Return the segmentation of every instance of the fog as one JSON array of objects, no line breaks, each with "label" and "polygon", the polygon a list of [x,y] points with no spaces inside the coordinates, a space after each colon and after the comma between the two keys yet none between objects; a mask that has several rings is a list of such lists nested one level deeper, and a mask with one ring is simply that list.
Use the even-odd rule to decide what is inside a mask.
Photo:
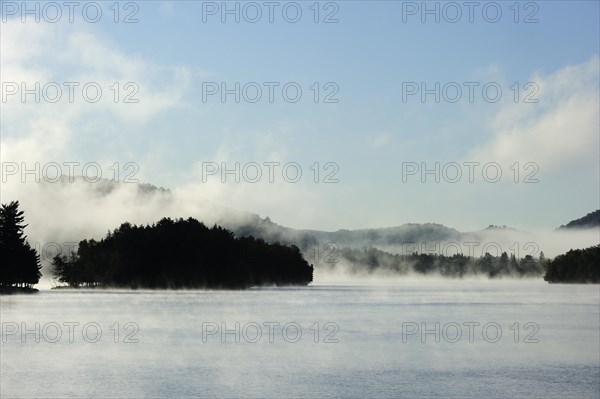
[{"label": "fog", "polygon": [[554,257],[573,249],[589,247],[600,243],[600,230],[596,228],[590,229],[560,229],[550,231],[537,229],[526,232],[512,229],[498,230],[483,230],[475,232],[461,233],[455,240],[435,240],[420,242],[407,242],[401,245],[383,245],[376,247],[389,253],[408,254],[413,252],[424,253],[436,253],[450,256],[457,253],[478,257],[483,255],[487,252],[494,256],[500,256],[501,252],[514,253],[517,258],[521,258],[527,255],[538,257],[541,251],[547,257]]},{"label": "fog", "polygon": [[[356,272],[352,271],[352,266],[346,261],[342,260],[333,267],[323,267],[315,269],[314,278],[316,285],[361,285],[365,284],[372,285],[393,285],[403,283],[421,283],[447,285],[449,281],[476,282],[489,282],[500,279],[491,279],[482,275],[471,275],[460,278],[455,278],[445,277],[436,273],[426,274],[426,275],[410,271],[406,274],[399,274],[384,270],[371,272]],[[516,282],[523,279],[514,277],[499,278],[504,281]]]},{"label": "fog", "polygon": [[[500,282],[496,281],[423,279],[383,284],[319,284],[298,288],[267,288],[238,291],[181,291],[65,290],[43,291],[36,295],[9,296],[1,300],[3,328],[16,325],[20,330],[2,334],[2,378],[1,397],[286,397],[292,392],[294,397],[436,397],[442,391],[446,397],[481,397],[498,398],[530,396],[549,398],[598,397],[598,287],[551,284],[538,281]],[[246,325],[262,325],[279,322],[271,342],[265,327],[257,343],[253,331],[243,330]],[[297,341],[293,328],[285,336],[283,326],[289,323],[300,327],[302,334]],[[65,323],[79,323],[70,342]],[[206,324],[216,324],[220,331],[207,337]],[[103,331],[101,336],[84,326],[95,323]],[[57,328],[63,330],[59,342],[52,342]],[[36,343],[35,323],[40,323],[40,341]],[[135,323],[136,330],[125,330],[125,323]],[[129,332],[134,332],[133,342],[124,342]],[[465,323],[476,325],[471,335]],[[419,330],[409,335],[407,325]]]},{"label": "fog", "polygon": [[216,223],[225,217],[229,220],[242,220],[247,214],[211,204],[196,193],[184,188],[173,192],[156,188],[152,186],[127,183],[114,183],[105,179],[93,184],[78,177],[74,178],[64,177],[61,181],[54,183],[44,182],[10,183],[3,185],[2,196],[3,204],[18,199],[25,214],[25,219],[28,226],[25,231],[32,246],[37,245],[42,248],[53,243],[67,248],[69,243],[78,242],[82,239],[99,239],[122,223],[142,224],[153,223],[164,217],[179,218],[195,217],[209,225]]},{"label": "fog", "polygon": [[39,250],[44,268],[41,288],[50,285],[48,267],[53,256],[60,252],[64,254],[76,249],[76,243],[83,239],[99,239],[125,221],[135,224],[151,224],[164,217],[179,218],[193,217],[209,225],[217,223],[238,233],[258,235],[268,241],[279,241],[286,244],[295,243],[302,249],[307,261],[315,264],[315,281],[340,281],[360,279],[389,279],[390,276],[379,273],[374,276],[350,273],[348,264],[338,257],[341,248],[377,248],[391,254],[434,253],[449,255],[460,253],[478,258],[487,252],[498,257],[502,252],[513,253],[519,259],[528,254],[538,258],[542,250],[548,259],[569,250],[597,245],[600,241],[599,229],[578,230],[524,231],[502,227],[491,227],[475,232],[462,232],[439,225],[406,225],[395,228],[329,232],[300,230],[282,226],[251,213],[251,209],[230,209],[211,202],[209,194],[199,185],[180,186],[171,191],[146,184],[118,183],[103,179],[92,183],[80,177],[65,177],[54,183],[42,180],[38,183],[31,181],[24,183],[10,179],[2,188],[2,203],[19,200],[26,217],[28,242]]}]

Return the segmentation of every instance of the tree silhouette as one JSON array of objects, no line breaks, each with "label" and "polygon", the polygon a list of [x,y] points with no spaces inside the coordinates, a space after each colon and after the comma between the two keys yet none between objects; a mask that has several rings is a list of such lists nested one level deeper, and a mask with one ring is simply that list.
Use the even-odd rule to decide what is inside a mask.
[{"label": "tree silhouette", "polygon": [[551,283],[600,283],[600,244],[586,249],[571,250],[566,253],[546,262],[545,268],[546,273],[543,279]]},{"label": "tree silhouette", "polygon": [[371,273],[379,271],[401,275],[413,272],[421,274],[437,274],[447,277],[459,278],[469,275],[484,275],[491,278],[514,276],[541,277],[546,263],[546,258],[540,252],[540,258],[536,259],[529,255],[519,261],[514,254],[509,255],[503,251],[499,257],[486,253],[478,258],[466,256],[460,253],[449,256],[433,253],[413,253],[408,255],[394,254],[372,247],[363,249],[341,248],[340,253],[346,262],[350,272],[357,273]]},{"label": "tree silhouette", "polygon": [[40,269],[41,269],[39,256],[36,250],[29,245],[24,234],[24,229],[27,225],[24,224],[24,212],[19,210],[19,205],[18,201],[14,201],[8,204],[2,204],[0,208],[0,257],[2,265],[0,269],[0,287],[5,288],[10,288],[15,287],[31,289],[34,284],[38,283],[41,276]]},{"label": "tree silhouette", "polygon": [[313,266],[306,263],[297,246],[288,246],[267,243],[263,240],[250,237],[236,238],[232,232],[216,225],[210,228],[193,218],[173,220],[169,218],[164,218],[154,225],[140,226],[124,223],[100,241],[82,240],[79,244],[77,253],[69,257],[55,257],[53,263],[55,278],[74,287],[87,286],[146,288],[245,288],[258,285],[306,285],[313,280]]}]

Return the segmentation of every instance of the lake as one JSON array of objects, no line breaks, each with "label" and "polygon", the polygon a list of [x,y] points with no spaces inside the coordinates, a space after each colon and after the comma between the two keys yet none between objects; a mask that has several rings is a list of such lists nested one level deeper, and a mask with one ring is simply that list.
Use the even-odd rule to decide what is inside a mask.
[{"label": "lake", "polygon": [[600,392],[600,290],[598,285],[552,285],[536,280],[513,281],[409,279],[390,282],[359,281],[330,284],[322,283],[300,288],[265,288],[243,291],[45,290],[36,295],[3,296],[0,301],[2,336],[0,363],[0,397],[230,397],[378,397],[599,398]]}]

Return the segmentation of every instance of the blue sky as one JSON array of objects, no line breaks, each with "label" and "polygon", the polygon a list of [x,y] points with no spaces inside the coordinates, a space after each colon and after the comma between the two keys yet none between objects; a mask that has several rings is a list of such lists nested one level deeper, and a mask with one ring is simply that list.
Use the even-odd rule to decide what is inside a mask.
[{"label": "blue sky", "polygon": [[[472,23],[465,2],[427,2],[427,8],[439,7],[439,24],[432,15],[421,16],[423,2],[381,1],[318,1],[319,23],[314,22],[315,1],[275,2],[274,21],[269,23],[266,3],[228,2],[226,6],[252,12],[257,4],[263,14],[258,23],[236,22],[231,14],[221,22],[222,2],[180,1],[119,2],[119,22],[115,24],[113,2],[97,2],[103,14],[97,23],[86,22],[79,7],[71,24],[62,5],[63,18],[55,23],[43,21],[54,16],[40,11],[41,20],[21,22],[21,2],[2,2],[1,46],[3,91],[7,83],[88,82],[98,82],[103,89],[102,101],[92,104],[77,96],[72,104],[63,97],[56,104],[13,95],[2,99],[2,162],[98,162],[107,177],[109,164],[136,162],[138,180],[173,189],[189,197],[212,201],[233,208],[253,211],[291,227],[327,229],[391,226],[411,222],[437,222],[463,230],[477,229],[492,224],[505,224],[524,229],[552,228],[599,208],[599,5],[598,1],[475,2]],[[263,166],[263,178],[257,183],[201,175],[209,162],[246,165],[251,161]],[[242,87],[252,81],[263,89],[261,100],[255,103],[207,94],[208,87],[234,87],[238,81]],[[297,163],[303,176],[296,184],[286,181],[278,170],[272,183],[267,180],[265,162]],[[111,83],[135,83],[137,104],[111,101]],[[300,101],[285,101],[280,89],[289,82],[303,90]],[[430,93],[423,102],[419,93],[406,95],[407,88],[433,88],[440,84],[440,102]],[[405,174],[413,166],[432,168],[439,163],[439,183],[433,175]],[[485,101],[481,88],[486,85],[503,90],[498,102]],[[488,163],[503,173],[498,183],[481,171]],[[289,19],[300,8],[303,15],[297,23],[287,22],[281,12],[287,6]],[[468,180],[466,162],[477,162],[473,182]],[[265,82],[274,82],[274,101],[269,103]],[[338,183],[323,183],[324,176],[334,171]],[[322,23],[326,15],[333,12],[338,23]],[[462,178],[452,183],[456,165],[461,166]],[[137,23],[123,23],[123,18],[132,11]],[[446,100],[454,98],[457,85],[463,92],[456,102]],[[473,101],[469,101],[467,81],[474,89]],[[315,162],[319,162],[318,184],[314,180]],[[335,91],[333,104],[322,101]],[[319,89],[318,102],[314,103],[315,81]],[[449,22],[459,8],[463,17]],[[526,94],[538,102],[524,102]],[[498,8],[503,14],[493,23]]]}]

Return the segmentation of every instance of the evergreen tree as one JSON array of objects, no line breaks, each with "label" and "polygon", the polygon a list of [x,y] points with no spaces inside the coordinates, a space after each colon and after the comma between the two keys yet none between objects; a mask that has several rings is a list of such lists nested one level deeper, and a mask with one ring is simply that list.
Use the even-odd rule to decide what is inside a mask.
[{"label": "evergreen tree", "polygon": [[2,204],[0,208],[0,257],[1,261],[0,274],[0,286],[5,287],[20,287],[31,288],[34,284],[38,283],[41,276],[40,269],[41,269],[39,256],[36,250],[29,245],[24,234],[24,229],[27,225],[24,222],[24,212],[19,210],[19,205],[18,201],[14,201],[8,204]]},{"label": "evergreen tree", "polygon": [[304,260],[298,247],[267,243],[263,240],[250,237],[236,238],[232,232],[216,225],[209,228],[194,218],[173,220],[165,218],[151,226],[140,226],[124,223],[100,241],[90,240],[80,240],[77,252],[68,257],[55,257],[53,261],[53,273],[58,280],[73,287],[86,286],[149,288],[243,288],[259,285],[305,285],[313,281],[313,267]]},{"label": "evergreen tree", "polygon": [[497,269],[497,274],[502,275],[510,274],[509,273],[509,257],[506,252],[502,252],[502,253],[498,262]]},{"label": "evergreen tree", "polygon": [[521,271],[515,255],[514,253],[511,253],[509,263],[509,269],[511,273],[521,274]]},{"label": "evergreen tree", "polygon": [[600,283],[600,245],[583,249],[571,250],[566,253],[558,256],[552,260],[546,262],[545,267],[546,273],[543,279],[551,283]]},{"label": "evergreen tree", "polygon": [[493,256],[487,252],[486,252],[483,257],[480,258],[478,264],[479,262],[479,267],[480,271],[487,275],[492,277],[496,274],[494,268],[494,260],[495,260]]}]

